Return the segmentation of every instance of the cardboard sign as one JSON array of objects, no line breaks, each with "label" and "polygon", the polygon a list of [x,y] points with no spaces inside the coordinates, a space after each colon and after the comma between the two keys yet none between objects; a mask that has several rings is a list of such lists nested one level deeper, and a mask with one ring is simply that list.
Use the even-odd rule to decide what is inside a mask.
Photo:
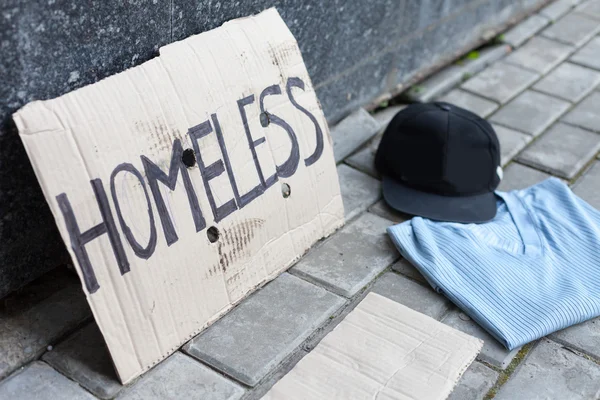
[{"label": "cardboard sign", "polygon": [[245,296],[282,272],[306,252],[308,248],[343,224],[343,208],[328,128],[295,39],[274,8],[255,16],[231,21],[219,28],[160,48],[160,56],[139,66],[52,100],[31,102],[14,115],[19,132],[62,235],[77,268],[94,315],[106,341],[121,381],[125,384],[163,359],[230,309]]},{"label": "cardboard sign", "polygon": [[429,317],[375,293],[369,293],[357,307],[305,357],[264,396],[263,400],[338,399],[433,400],[442,400],[447,398],[462,375],[482,349],[483,341],[447,326]]}]

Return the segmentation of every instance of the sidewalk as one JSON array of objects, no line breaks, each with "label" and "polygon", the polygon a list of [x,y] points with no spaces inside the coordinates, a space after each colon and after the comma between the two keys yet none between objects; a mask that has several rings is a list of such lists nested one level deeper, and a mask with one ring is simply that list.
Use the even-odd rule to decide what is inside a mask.
[{"label": "sidewalk", "polygon": [[[361,109],[331,129],[347,221],[345,227],[315,247],[292,268],[242,302],[235,309],[132,384],[122,388],[116,377],[110,359],[75,276],[57,270],[0,304],[0,380],[0,399],[158,399],[169,398],[236,399],[259,399],[353,309],[370,290],[486,341],[483,349],[452,394],[452,400],[489,399],[592,399],[600,393],[600,319],[589,321],[509,352],[442,296],[432,291],[415,269],[397,253],[385,233],[385,228],[408,218],[390,210],[380,197],[380,183],[372,164],[381,130],[401,106],[393,106],[372,116]],[[499,190],[521,189],[553,175],[570,183],[576,194],[600,210],[600,111],[600,1],[558,0],[511,29],[501,39],[514,50],[455,87],[438,83],[448,78],[457,83],[453,65],[432,78],[444,92],[431,91],[427,81],[419,84],[428,95],[472,110],[492,122],[501,142],[504,179]]]}]

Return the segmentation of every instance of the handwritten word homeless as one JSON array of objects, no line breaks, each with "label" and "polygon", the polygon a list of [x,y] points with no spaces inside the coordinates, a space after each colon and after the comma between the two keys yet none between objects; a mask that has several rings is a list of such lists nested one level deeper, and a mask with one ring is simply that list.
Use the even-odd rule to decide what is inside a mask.
[{"label": "handwritten word homeless", "polygon": [[[178,235],[158,185],[163,185],[172,191],[176,189],[177,182],[180,175],[187,197],[196,232],[206,229],[206,220],[201,209],[186,166],[183,146],[178,138],[173,143],[169,170],[164,171],[145,155],[140,155],[151,196],[149,194],[143,174],[129,162],[121,163],[115,167],[109,179],[110,190],[117,219],[127,242],[137,257],[148,259],[153,255],[157,242],[157,229],[151,203],[151,197],[158,213],[167,245],[177,242]],[[256,102],[255,96],[251,95],[237,101],[240,116],[243,123],[248,144],[260,182],[247,193],[240,193],[232,168],[217,114],[213,113],[206,121],[189,128],[187,133],[193,145],[193,151],[215,222],[219,222],[237,210],[242,208],[257,198],[281,178],[287,178],[295,173],[301,160],[300,149],[296,134],[286,121],[274,114],[265,111],[264,102],[266,96],[283,94],[279,85],[272,85],[262,91],[258,100],[261,113],[261,124],[265,126],[270,123],[280,126],[287,134],[291,143],[291,151],[286,161],[276,166],[276,173],[265,178],[255,149],[266,142],[266,138],[252,139],[245,107]],[[91,295],[100,288],[85,245],[102,235],[108,235],[121,275],[130,271],[130,266],[102,180],[98,178],[90,180],[101,216],[102,222],[82,232],[66,193],[59,194],[56,198],[69,234],[71,246],[79,263],[87,290]],[[130,174],[140,182],[146,197],[151,234],[147,243],[140,244],[123,217],[115,185],[117,174]],[[285,91],[292,105],[311,120],[315,128],[316,146],[312,154],[304,155],[303,161],[306,166],[314,164],[323,153],[323,132],[314,115],[297,103],[292,93],[294,87],[304,90],[305,84],[300,78],[292,77],[287,79]],[[216,136],[222,158],[207,166],[203,160],[198,140],[212,134]],[[234,196],[221,204],[216,203],[209,181],[225,173],[229,180]]]}]

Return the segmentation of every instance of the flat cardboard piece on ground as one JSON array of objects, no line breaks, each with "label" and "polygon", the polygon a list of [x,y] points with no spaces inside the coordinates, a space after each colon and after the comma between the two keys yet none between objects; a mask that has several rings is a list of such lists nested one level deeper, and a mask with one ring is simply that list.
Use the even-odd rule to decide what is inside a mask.
[{"label": "flat cardboard piece on ground", "polygon": [[380,295],[370,293],[355,309],[306,356],[264,396],[263,400],[327,399],[334,400],[350,399],[413,400],[446,399],[462,375],[482,348],[483,342]]},{"label": "flat cardboard piece on ground", "polygon": [[328,128],[296,41],[274,8],[255,16],[226,22],[222,27],[160,48],[160,56],[136,67],[52,100],[31,102],[13,116],[44,193],[81,278],[94,315],[106,341],[121,381],[126,383],[161,361],[239,302],[246,295],[284,271],[313,244],[343,224],[343,209]]}]

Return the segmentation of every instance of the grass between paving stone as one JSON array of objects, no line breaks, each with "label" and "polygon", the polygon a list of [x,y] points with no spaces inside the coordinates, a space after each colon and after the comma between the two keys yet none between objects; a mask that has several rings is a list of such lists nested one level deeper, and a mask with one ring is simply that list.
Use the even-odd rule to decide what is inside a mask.
[{"label": "grass between paving stone", "polygon": [[488,392],[485,396],[483,400],[490,400],[494,398],[501,387],[507,382],[518,366],[524,359],[537,342],[531,342],[533,343],[526,344],[517,354],[513,359],[509,365],[505,370],[500,369],[494,366],[484,363],[489,367],[499,373],[499,376],[495,384]]},{"label": "grass between paving stone", "polygon": [[569,347],[565,344],[564,344],[560,341],[552,339],[548,339],[558,344],[565,350],[594,363],[598,365],[600,365],[600,360],[597,359],[583,352]]},{"label": "grass between paving stone", "polygon": [[497,44],[501,44],[503,43],[505,38],[505,34],[498,34],[492,41],[492,43]]},{"label": "grass between paving stone", "polygon": [[425,87],[421,85],[415,85],[411,87],[410,91],[416,94],[418,94],[424,91],[425,89]]},{"label": "grass between paving stone", "polygon": [[480,54],[481,53],[477,50],[473,50],[468,53],[456,62],[456,64],[461,65],[463,65],[466,61],[470,60],[474,60],[479,58]]},{"label": "grass between paving stone", "polygon": [[368,112],[372,115],[376,114],[383,111],[388,108],[398,105],[405,105],[407,104],[400,95],[395,96],[387,98],[376,103],[373,107],[368,109]]},{"label": "grass between paving stone", "polygon": [[[600,365],[600,361],[589,355],[588,354],[577,351],[574,353],[590,361],[596,363],[594,364]],[[573,350],[563,346],[566,350],[573,351]]]}]

